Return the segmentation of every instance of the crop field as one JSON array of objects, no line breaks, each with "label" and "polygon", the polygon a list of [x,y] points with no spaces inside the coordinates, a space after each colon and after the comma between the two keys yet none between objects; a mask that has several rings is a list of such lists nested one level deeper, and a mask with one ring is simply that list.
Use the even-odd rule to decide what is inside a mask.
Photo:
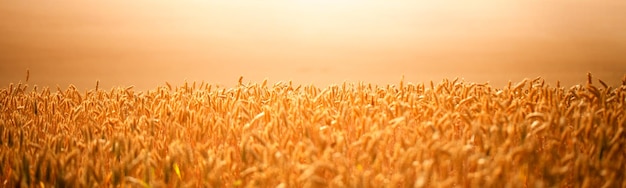
[{"label": "crop field", "polygon": [[95,84],[95,88],[82,91],[71,85],[67,88],[39,88],[22,83],[0,87],[0,187],[47,187],[626,187],[626,76],[619,86],[608,85],[590,75],[582,76],[580,85],[565,88],[558,83],[547,83],[542,78],[528,79],[498,87],[487,84],[448,79],[439,82],[413,83],[402,80],[396,84],[382,86],[365,83],[341,83],[322,88],[311,85],[297,85],[290,82],[249,82],[240,78],[236,87],[223,87],[206,83],[165,84],[151,90],[137,91],[130,87],[118,87],[106,90]]}]

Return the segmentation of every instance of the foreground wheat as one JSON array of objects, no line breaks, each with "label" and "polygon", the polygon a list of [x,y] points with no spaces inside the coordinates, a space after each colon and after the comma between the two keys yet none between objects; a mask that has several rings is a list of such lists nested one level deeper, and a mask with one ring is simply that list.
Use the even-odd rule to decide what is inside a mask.
[{"label": "foreground wheat", "polygon": [[187,84],[174,88],[170,84],[145,92],[135,92],[132,87],[80,92],[71,85],[66,91],[28,90],[25,84],[12,85],[0,91],[0,186],[83,187],[117,186],[150,187],[378,187],[584,187],[626,187],[625,138],[626,83],[614,89],[601,82],[601,86],[594,85],[590,75],[588,83],[569,88],[551,87],[541,79],[527,80],[500,89],[487,85],[445,80],[437,85],[402,83],[398,85],[378,86],[345,83],[325,88],[310,86],[295,86],[290,83],[263,84],[241,84],[232,88],[220,88],[206,84]]}]

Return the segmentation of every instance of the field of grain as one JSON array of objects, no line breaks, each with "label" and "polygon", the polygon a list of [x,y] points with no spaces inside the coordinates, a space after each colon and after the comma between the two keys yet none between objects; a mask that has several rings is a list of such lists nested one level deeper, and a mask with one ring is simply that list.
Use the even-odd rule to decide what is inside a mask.
[{"label": "field of grain", "polygon": [[311,85],[294,85],[290,82],[256,83],[240,79],[236,87],[224,88],[206,83],[186,83],[177,87],[168,83],[148,91],[136,91],[131,87],[106,90],[97,87],[82,92],[71,86],[64,90],[59,88],[39,88],[22,83],[6,86],[0,90],[0,186],[57,187],[397,187],[626,187],[625,166],[626,76],[620,86],[611,86],[588,75],[586,84],[565,88],[558,83],[545,83],[542,78],[528,79],[497,89],[488,84],[472,83],[456,80],[444,80],[438,83],[412,83],[401,80],[398,84],[381,86],[364,83],[343,83],[322,88]]}]

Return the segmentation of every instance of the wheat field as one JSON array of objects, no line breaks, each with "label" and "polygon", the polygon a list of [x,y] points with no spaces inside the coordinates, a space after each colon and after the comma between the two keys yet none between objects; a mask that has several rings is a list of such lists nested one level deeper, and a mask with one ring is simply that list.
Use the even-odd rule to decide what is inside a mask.
[{"label": "wheat field", "polygon": [[119,87],[108,90],[96,87],[82,92],[72,85],[65,89],[38,88],[21,82],[0,89],[0,187],[45,187],[626,187],[625,171],[626,141],[626,76],[620,86],[610,86],[588,74],[587,83],[566,88],[557,83],[545,83],[542,78],[527,79],[498,89],[490,85],[454,80],[444,80],[438,83],[412,83],[402,80],[397,84],[381,86],[364,83],[343,83],[322,88],[311,85],[295,85],[290,82],[259,83],[239,81],[235,87],[222,87],[205,83],[186,83],[176,87],[168,83],[148,91],[136,91],[132,87]]}]

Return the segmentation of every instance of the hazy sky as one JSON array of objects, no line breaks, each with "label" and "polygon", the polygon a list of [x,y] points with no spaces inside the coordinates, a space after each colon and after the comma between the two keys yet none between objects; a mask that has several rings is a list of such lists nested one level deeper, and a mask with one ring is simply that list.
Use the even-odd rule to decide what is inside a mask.
[{"label": "hazy sky", "polygon": [[323,86],[334,83],[363,81],[378,84],[396,84],[404,74],[406,82],[424,82],[459,77],[471,82],[489,82],[499,87],[507,82],[542,76],[550,83],[560,80],[567,85],[583,82],[588,71],[609,83],[618,85],[626,71],[626,1],[542,1],[520,2],[482,1],[391,1],[341,0],[249,1],[238,0],[218,1],[8,1],[0,3],[0,84],[3,88],[10,83],[25,82],[26,70],[30,70],[29,84],[64,88],[71,83],[82,89],[94,88],[97,79],[105,87],[136,85],[137,90],[151,89],[166,82],[178,84],[186,80],[226,85],[233,85],[241,75],[245,81],[260,82],[267,78],[271,82],[292,80],[299,84],[312,84]]}]

